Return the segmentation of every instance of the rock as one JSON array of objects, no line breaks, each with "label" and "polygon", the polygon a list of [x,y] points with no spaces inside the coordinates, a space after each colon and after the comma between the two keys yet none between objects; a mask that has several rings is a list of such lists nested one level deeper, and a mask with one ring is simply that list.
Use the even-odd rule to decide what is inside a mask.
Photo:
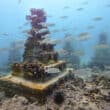
[{"label": "rock", "polygon": [[19,96],[15,95],[12,99],[12,101],[17,102],[18,102],[22,105],[27,105],[28,104],[28,100],[24,97],[23,96]]},{"label": "rock", "polygon": [[56,92],[54,96],[54,102],[57,104],[62,104],[64,101],[64,93],[62,92]]},{"label": "rock", "polygon": [[67,106],[63,108],[65,109],[63,110],[72,110],[72,108]]},{"label": "rock", "polygon": [[92,68],[92,72],[96,73],[100,73],[102,71],[98,68],[100,67],[95,66]]},{"label": "rock", "polygon": [[47,108],[47,110],[53,110],[51,108]]},{"label": "rock", "polygon": [[5,94],[6,93],[2,91],[1,93],[0,91],[0,100],[1,100],[5,98],[6,98]]},{"label": "rock", "polygon": [[84,88],[85,85],[84,80],[78,77],[77,76],[74,80],[74,85],[79,87],[80,88]]},{"label": "rock", "polygon": [[109,82],[109,78],[104,76],[99,76],[97,75],[87,81],[85,79],[85,81],[80,78],[76,77],[73,78],[75,79],[71,79],[67,81],[60,85],[63,85],[61,86],[57,85],[57,90],[56,88],[54,92],[53,90],[53,94],[49,95],[45,104],[41,106],[37,101],[30,103],[25,97],[16,95],[12,98],[7,98],[7,100],[2,101],[1,100],[2,104],[0,104],[0,110],[110,110],[110,93]]},{"label": "rock", "polygon": [[100,90],[101,95],[105,96],[103,95],[109,96],[110,94],[110,90],[108,89],[100,89]]},{"label": "rock", "polygon": [[110,96],[106,96],[105,94],[104,99],[105,101],[110,102]]}]

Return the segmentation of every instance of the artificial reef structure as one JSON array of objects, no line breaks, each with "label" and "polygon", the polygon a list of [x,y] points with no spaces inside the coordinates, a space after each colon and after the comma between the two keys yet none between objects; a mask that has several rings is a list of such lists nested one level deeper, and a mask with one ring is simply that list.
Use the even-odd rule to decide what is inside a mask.
[{"label": "artificial reef structure", "polygon": [[106,33],[101,33],[99,36],[99,41],[97,45],[95,47],[95,52],[94,57],[93,57],[91,62],[90,65],[90,66],[94,67],[92,66],[96,66],[100,68],[101,69],[106,69],[104,68],[109,66],[110,68],[110,45],[108,41],[108,37],[107,37]]},{"label": "artificial reef structure", "polygon": [[78,69],[80,66],[80,57],[77,55],[73,54],[73,51],[75,54],[76,49],[75,51],[76,48],[74,44],[75,44],[75,42],[71,40],[72,41],[68,40],[65,40],[64,45],[63,43],[63,48],[66,52],[66,54],[61,55],[61,59],[66,61],[66,66],[69,67],[76,69]]},{"label": "artificial reef structure", "polygon": [[55,44],[54,44],[51,42],[47,41],[48,37],[50,37],[50,33],[46,24],[46,17],[45,12],[41,9],[31,9],[31,15],[27,16],[26,19],[31,21],[31,25],[32,27],[28,34],[30,35],[27,40],[25,44],[25,48],[23,56],[23,63],[20,64],[16,63],[12,66],[13,75],[17,76],[21,76],[27,78],[32,78],[36,80],[45,80],[48,73],[49,68],[55,68],[52,70],[63,70],[65,67],[65,62],[63,61],[58,61],[58,54],[54,49]]},{"label": "artificial reef structure", "polygon": [[44,98],[48,92],[45,91],[51,91],[54,86],[55,85],[65,78],[69,76],[70,70],[68,69],[66,69],[66,65],[65,61],[59,61],[58,58],[58,54],[54,49],[55,44],[52,44],[54,43],[48,41],[47,39],[50,35],[49,29],[48,28],[46,24],[46,15],[43,9],[37,9],[33,8],[30,10],[31,14],[31,15],[26,16],[26,19],[30,21],[31,25],[31,28],[29,32],[28,31],[29,36],[26,41],[25,46],[23,57],[23,61],[20,63],[17,62],[12,65],[12,72],[10,75],[6,76],[0,78],[0,89],[1,89],[5,90],[8,94],[17,93],[23,94],[23,95],[28,96],[41,97],[39,98],[40,100],[43,99],[44,101]]}]

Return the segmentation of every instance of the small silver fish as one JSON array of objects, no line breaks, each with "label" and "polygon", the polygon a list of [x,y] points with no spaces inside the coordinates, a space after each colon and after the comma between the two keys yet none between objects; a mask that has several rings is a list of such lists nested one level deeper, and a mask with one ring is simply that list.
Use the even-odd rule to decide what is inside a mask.
[{"label": "small silver fish", "polygon": [[91,25],[86,28],[88,29],[94,29],[94,26]]},{"label": "small silver fish", "polygon": [[26,26],[30,24],[29,22],[26,22],[22,25]]},{"label": "small silver fish", "polygon": [[20,45],[25,43],[25,40],[19,40],[21,41],[17,41],[16,44],[16,45]]},{"label": "small silver fish", "polygon": [[71,54],[78,56],[84,56],[85,54],[85,52],[81,50],[79,50],[74,52]]},{"label": "small silver fish", "polygon": [[47,24],[45,23],[38,23],[38,25],[44,27],[42,28],[47,28]]},{"label": "small silver fish", "polygon": [[62,16],[59,18],[63,19],[67,19],[69,17],[67,16]]},{"label": "small silver fish", "polygon": [[43,35],[42,38],[50,38],[50,34],[45,34],[47,35]]},{"label": "small silver fish", "polygon": [[68,6],[66,6],[62,9],[69,9],[71,7]]},{"label": "small silver fish", "polygon": [[106,7],[110,7],[110,4],[107,4]]},{"label": "small silver fish", "polygon": [[37,34],[41,34],[49,31],[47,30],[49,29],[41,29],[38,31],[35,30],[36,35]]},{"label": "small silver fish", "polygon": [[22,1],[23,0],[18,0],[19,5]]},{"label": "small silver fish", "polygon": [[2,33],[3,36],[9,36],[9,34],[7,33]]},{"label": "small silver fish", "polygon": [[110,45],[106,44],[98,44],[100,45],[96,45],[95,48],[96,49],[110,49]]},{"label": "small silver fish", "polygon": [[50,27],[53,27],[57,24],[53,23],[47,23],[46,25]]},{"label": "small silver fish", "polygon": [[47,17],[52,18],[54,16],[50,15],[47,15]]},{"label": "small silver fish", "polygon": [[61,54],[66,55],[68,54],[67,50],[63,49],[58,50],[56,51]]},{"label": "small silver fish", "polygon": [[86,5],[88,4],[88,1],[86,1],[81,4]]},{"label": "small silver fish", "polygon": [[20,45],[22,46],[18,46],[11,48],[0,48],[0,52],[4,52],[12,50],[16,50],[24,48],[24,45]]},{"label": "small silver fish", "polygon": [[77,40],[73,35],[69,35],[64,37],[64,41],[70,41]]},{"label": "small silver fish", "polygon": [[47,43],[55,44],[59,44],[61,41],[62,40],[54,39],[55,40],[48,38],[45,39],[41,41],[41,43],[45,43],[49,44]]},{"label": "small silver fish", "polygon": [[24,47],[24,45],[20,45],[22,46],[16,46],[15,48],[11,48],[8,50],[14,50],[23,49]]},{"label": "small silver fish", "polygon": [[56,29],[51,31],[53,33],[57,33],[61,31]]},{"label": "small silver fish", "polygon": [[79,36],[79,40],[81,41],[85,41],[90,39],[91,37],[91,35],[87,32],[83,33],[82,32]]},{"label": "small silver fish", "polygon": [[21,26],[18,27],[19,31],[20,30],[24,28]]},{"label": "small silver fish", "polygon": [[65,32],[66,31],[68,31],[68,29],[65,28],[61,29],[61,30]]},{"label": "small silver fish", "polygon": [[78,8],[77,11],[81,11],[85,9],[83,8]]},{"label": "small silver fish", "polygon": [[104,18],[100,17],[96,17],[92,19],[95,21],[100,21]]},{"label": "small silver fish", "polygon": [[3,52],[8,50],[8,48],[0,48],[0,52]]},{"label": "small silver fish", "polygon": [[31,31],[29,30],[23,30],[22,33],[24,33],[25,34],[26,33],[27,34]]}]

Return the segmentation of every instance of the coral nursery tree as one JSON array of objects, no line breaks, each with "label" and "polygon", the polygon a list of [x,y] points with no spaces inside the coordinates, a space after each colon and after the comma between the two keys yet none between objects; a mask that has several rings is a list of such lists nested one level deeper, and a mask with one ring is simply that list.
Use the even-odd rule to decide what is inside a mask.
[{"label": "coral nursery tree", "polygon": [[29,32],[28,31],[29,36],[26,41],[25,46],[23,57],[23,62],[19,64],[14,64],[12,67],[13,71],[13,75],[20,76],[18,75],[30,78],[31,76],[34,79],[42,79],[44,80],[47,75],[46,69],[48,65],[48,67],[50,67],[54,65],[55,65],[61,70],[63,70],[63,65],[65,65],[65,62],[63,61],[58,61],[58,54],[54,49],[55,44],[54,44],[47,39],[50,38],[50,33],[47,26],[46,21],[46,15],[43,9],[37,9],[33,8],[30,10],[31,14],[31,15],[26,16],[26,18],[29,22],[30,20],[31,28]]},{"label": "coral nursery tree", "polygon": [[106,33],[101,33],[99,37],[99,42],[95,49],[96,49],[95,52],[95,54],[93,58],[92,59],[91,66],[97,66],[102,68],[102,67],[106,65],[110,65],[110,46],[108,42],[106,41],[108,41]]},{"label": "coral nursery tree", "polygon": [[50,36],[50,33],[46,24],[46,15],[43,9],[33,9],[35,8],[31,9],[31,15],[30,15],[26,17],[31,23],[32,29],[31,27],[30,33],[29,31],[30,36],[27,40],[26,44],[25,45],[25,51],[23,57],[24,61],[31,62],[39,61],[45,63],[47,63],[51,61],[57,61],[58,54],[56,54],[58,53],[54,51],[54,44],[53,44],[49,42],[48,43],[44,40]]}]

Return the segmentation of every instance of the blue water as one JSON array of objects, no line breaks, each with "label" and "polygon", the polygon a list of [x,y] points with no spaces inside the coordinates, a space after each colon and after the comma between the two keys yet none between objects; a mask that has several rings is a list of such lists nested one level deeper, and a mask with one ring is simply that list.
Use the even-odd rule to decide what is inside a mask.
[{"label": "blue water", "polygon": [[[97,43],[98,39],[98,35],[102,32],[106,32],[110,37],[110,23],[109,25],[110,19],[110,7],[106,7],[107,4],[110,4],[110,0],[22,0],[21,1],[21,3],[20,0],[1,0],[0,3],[0,48],[5,47],[9,47],[11,42],[15,41],[24,40],[27,38],[21,31],[19,28],[21,26],[23,27],[22,31],[30,28],[29,24],[28,26],[23,26],[24,23],[27,22],[25,18],[26,15],[30,14],[30,11],[28,11],[32,8],[44,8],[44,9],[47,14],[53,16],[47,18],[47,22],[51,22],[56,24],[56,26],[54,27],[49,27],[51,33],[51,30],[56,29],[66,28],[66,29],[70,28],[72,29],[67,31],[69,32],[62,32],[64,31],[57,33],[52,33],[52,39],[60,39],[64,37],[66,33],[69,33],[77,37],[80,33],[85,32],[89,32],[92,36],[92,38],[90,40],[82,42],[78,42],[79,47],[78,48],[85,50],[85,55],[81,57],[81,62],[83,63],[87,63],[91,58],[93,54],[94,50],[93,46]],[[6,64],[8,56],[8,52],[1,52],[0,55],[0,66],[4,66]],[[95,21],[92,19],[99,16],[103,18],[101,21]],[[96,28],[90,30],[86,29],[88,28],[86,27],[90,25],[92,25]],[[61,19],[60,16],[64,16],[64,15],[68,16],[68,19]],[[77,11],[78,8],[83,8],[85,9],[81,11]],[[7,33],[10,35],[6,36],[3,36],[2,33]],[[64,9],[65,5],[69,7],[69,9]],[[83,3],[87,1],[88,3],[89,4],[85,4]]]}]

